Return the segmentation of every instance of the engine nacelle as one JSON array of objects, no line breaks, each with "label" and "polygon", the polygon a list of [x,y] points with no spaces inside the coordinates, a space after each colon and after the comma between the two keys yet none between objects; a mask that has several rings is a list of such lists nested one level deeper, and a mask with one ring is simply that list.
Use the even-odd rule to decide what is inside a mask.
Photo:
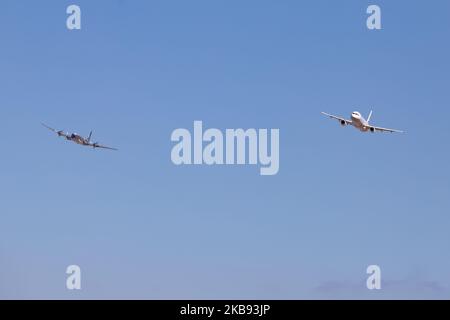
[{"label": "engine nacelle", "polygon": [[370,129],[370,132],[373,132],[371,133],[375,132],[375,128],[374,127],[370,127],[369,131]]},{"label": "engine nacelle", "polygon": [[341,120],[340,123],[343,127],[344,126],[346,125],[346,122],[343,120]]}]

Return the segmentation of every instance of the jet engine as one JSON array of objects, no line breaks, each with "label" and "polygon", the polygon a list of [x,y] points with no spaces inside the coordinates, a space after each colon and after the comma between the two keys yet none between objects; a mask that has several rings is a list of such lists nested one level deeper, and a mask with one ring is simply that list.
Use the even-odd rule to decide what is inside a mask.
[{"label": "jet engine", "polygon": [[346,122],[343,120],[341,120],[340,123],[343,127],[344,126],[346,125]]}]

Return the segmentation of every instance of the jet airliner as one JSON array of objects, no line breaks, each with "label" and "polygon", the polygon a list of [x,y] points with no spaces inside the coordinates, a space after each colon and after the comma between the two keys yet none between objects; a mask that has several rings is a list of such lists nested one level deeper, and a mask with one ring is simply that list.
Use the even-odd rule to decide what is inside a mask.
[{"label": "jet airliner", "polygon": [[363,132],[391,132],[391,133],[396,132],[402,133],[403,131],[399,130],[380,127],[371,125],[369,122],[372,115],[372,111],[371,110],[367,119],[367,120],[362,116],[360,112],[354,111],[351,115],[351,120],[346,119],[341,117],[322,112],[321,113],[331,118],[339,121],[342,126],[351,125]]}]

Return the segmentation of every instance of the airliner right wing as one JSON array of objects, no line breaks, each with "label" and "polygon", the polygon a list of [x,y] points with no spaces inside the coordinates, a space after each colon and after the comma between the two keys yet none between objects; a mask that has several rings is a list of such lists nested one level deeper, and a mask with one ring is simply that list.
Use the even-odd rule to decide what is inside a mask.
[{"label": "airliner right wing", "polygon": [[339,120],[341,122],[346,122],[344,123],[348,125],[352,124],[352,121],[350,120],[348,120],[344,118],[336,116],[323,112],[320,112],[323,114],[333,119]]}]

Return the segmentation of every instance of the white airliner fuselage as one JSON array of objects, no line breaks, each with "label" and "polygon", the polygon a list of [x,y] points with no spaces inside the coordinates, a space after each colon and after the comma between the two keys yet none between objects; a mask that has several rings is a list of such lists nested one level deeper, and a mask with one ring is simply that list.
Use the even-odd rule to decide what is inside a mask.
[{"label": "white airliner fuselage", "polygon": [[371,129],[368,122],[359,112],[355,111],[356,112],[352,112],[351,117],[352,122],[351,123],[352,125],[361,131],[365,132]]}]

